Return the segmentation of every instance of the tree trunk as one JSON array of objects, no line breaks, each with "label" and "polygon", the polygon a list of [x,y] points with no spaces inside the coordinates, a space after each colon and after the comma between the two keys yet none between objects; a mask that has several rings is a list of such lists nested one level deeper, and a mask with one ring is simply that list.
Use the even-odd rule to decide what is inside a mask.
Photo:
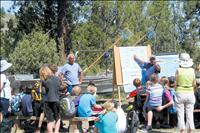
[{"label": "tree trunk", "polygon": [[58,0],[58,10],[57,27],[57,45],[58,51],[62,53],[64,57],[69,54],[70,50],[69,41],[69,26],[68,21],[66,17],[67,8],[69,8],[69,1],[65,0]]}]

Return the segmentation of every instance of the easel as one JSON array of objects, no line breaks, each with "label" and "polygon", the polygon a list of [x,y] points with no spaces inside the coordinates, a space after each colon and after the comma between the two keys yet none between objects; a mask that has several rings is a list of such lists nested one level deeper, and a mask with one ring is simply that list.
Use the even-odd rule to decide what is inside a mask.
[{"label": "easel", "polygon": [[120,59],[119,48],[115,46],[113,46],[113,86],[112,97],[114,100],[114,90],[115,92],[114,88],[117,87],[118,93],[118,97],[120,107],[121,105],[121,87],[123,84],[122,76],[121,65]]},{"label": "easel", "polygon": [[[114,93],[115,89],[114,88],[117,88],[118,92],[119,105],[120,104],[121,106],[121,89],[123,85],[124,81],[123,83],[122,67],[123,64],[121,64],[120,51],[118,46],[117,48],[116,44],[115,46],[113,46],[113,92],[112,97],[114,100]],[[149,44],[146,48],[145,46],[145,50],[147,51],[146,58],[149,58],[151,55],[151,48]],[[132,56],[131,54],[130,56]],[[132,78],[131,80],[133,80]]]}]

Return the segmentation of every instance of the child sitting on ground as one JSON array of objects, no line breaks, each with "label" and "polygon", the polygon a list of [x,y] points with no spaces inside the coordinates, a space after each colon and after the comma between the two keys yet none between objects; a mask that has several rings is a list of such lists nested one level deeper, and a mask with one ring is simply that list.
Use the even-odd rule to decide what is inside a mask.
[{"label": "child sitting on ground", "polygon": [[102,114],[99,115],[96,124],[95,122],[95,126],[99,131],[101,133],[117,133],[117,122],[118,118],[116,112],[114,110],[114,103],[108,101],[103,104],[103,108],[105,109]]}]

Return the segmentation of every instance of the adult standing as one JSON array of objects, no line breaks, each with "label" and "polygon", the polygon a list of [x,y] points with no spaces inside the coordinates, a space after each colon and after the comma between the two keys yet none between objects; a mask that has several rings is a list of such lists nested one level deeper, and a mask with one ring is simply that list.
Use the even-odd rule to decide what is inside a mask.
[{"label": "adult standing", "polygon": [[[180,62],[179,63],[180,68],[177,69],[176,74],[176,79],[177,87],[176,85],[177,99],[177,108],[178,124],[178,128],[179,128],[181,133],[183,133],[185,128],[189,131],[187,132],[190,133],[192,129],[194,129],[193,111],[194,109],[195,99],[194,92],[194,88],[196,84],[195,77],[195,72],[193,68],[192,69],[193,61],[188,53],[182,53],[179,58]],[[186,112],[186,123],[185,125],[185,120],[184,118]]]},{"label": "adult standing", "polygon": [[0,91],[1,96],[0,99],[0,122],[2,121],[3,117],[3,116],[7,115],[10,103],[11,97],[11,91],[10,82],[4,72],[9,68],[13,65],[12,64],[7,62],[6,60],[1,60],[1,67],[0,65],[1,69],[0,67],[1,76],[0,79],[1,77],[0,88],[1,86]]},{"label": "adult standing", "polygon": [[151,56],[149,60],[149,62],[146,62],[142,60],[137,57],[136,56],[135,54],[133,58],[134,58],[134,59],[142,69],[146,69],[145,72],[144,78],[145,82],[146,83],[150,78],[150,77],[153,73],[157,74],[160,73],[161,69],[159,64],[157,64],[155,56]]},{"label": "adult standing", "polygon": [[64,80],[67,84],[68,85],[67,90],[71,95],[72,89],[75,85],[76,86],[80,85],[82,83],[83,77],[83,73],[81,68],[79,64],[77,63],[75,63],[75,58],[74,54],[69,54],[67,60],[68,60],[67,64],[64,65],[61,70],[61,74],[64,76]]}]

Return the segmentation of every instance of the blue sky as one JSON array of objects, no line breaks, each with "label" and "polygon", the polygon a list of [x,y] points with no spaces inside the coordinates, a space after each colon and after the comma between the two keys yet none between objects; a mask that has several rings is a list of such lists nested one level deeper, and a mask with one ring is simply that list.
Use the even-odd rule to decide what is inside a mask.
[{"label": "blue sky", "polygon": [[[7,0],[1,0],[1,7],[4,7],[5,12],[9,12],[8,11],[12,5],[13,3],[13,1],[9,0],[11,1]],[[18,7],[17,6],[15,10],[11,10],[11,13],[13,13],[13,12],[18,10],[20,8]]]}]

